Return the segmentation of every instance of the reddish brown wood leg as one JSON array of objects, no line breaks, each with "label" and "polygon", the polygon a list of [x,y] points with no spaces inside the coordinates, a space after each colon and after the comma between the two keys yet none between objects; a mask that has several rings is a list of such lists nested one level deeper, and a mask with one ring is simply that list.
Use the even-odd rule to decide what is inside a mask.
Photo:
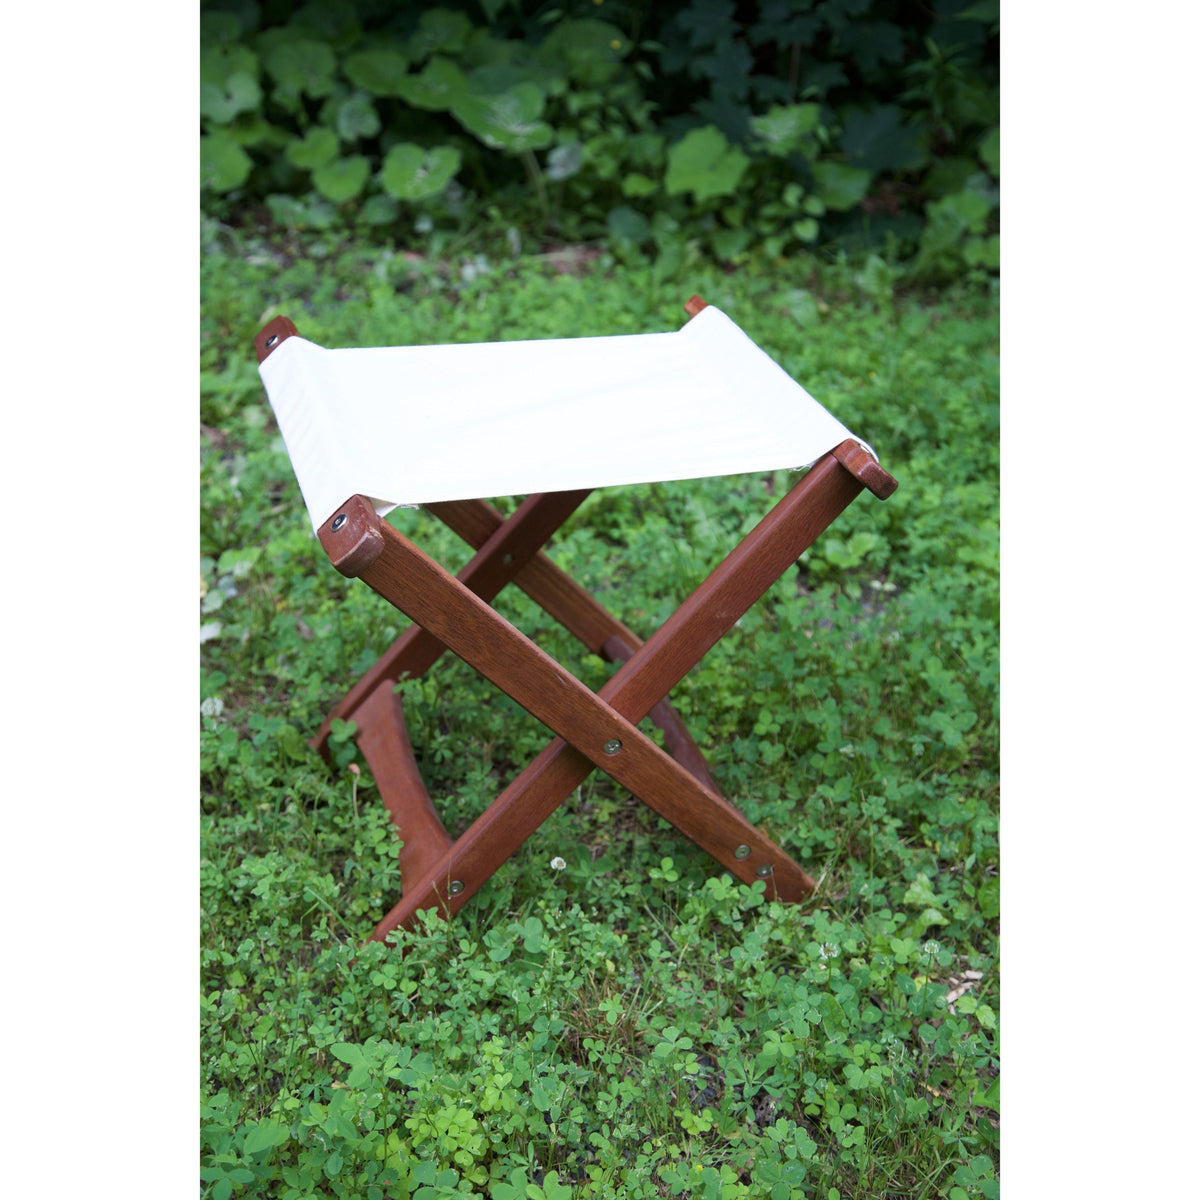
[{"label": "reddish brown wood leg", "polygon": [[382,526],[364,501],[348,501],[340,537],[328,526],[321,531],[322,541],[339,571],[359,575],[560,735],[425,874],[408,887],[400,904],[379,925],[377,937],[409,920],[422,908],[436,906],[455,912],[597,764],[746,882],[766,877],[773,895],[796,900],[812,892],[813,879],[730,805],[660,751],[634,726],[682,677],[861,490],[863,483],[831,455],[820,461],[596,696],[392,528]]},{"label": "reddish brown wood leg", "polygon": [[359,726],[358,741],[384,803],[403,843],[399,851],[399,863],[403,885],[425,875],[450,847],[452,842],[431,802],[415,759],[405,723],[401,703],[390,682],[384,679],[357,709]]},{"label": "reddish brown wood leg", "polygon": [[[590,493],[586,490],[529,496],[507,521],[499,517],[477,545],[478,551],[459,573],[461,582],[486,601],[492,600],[535,554]],[[403,633],[335,707],[309,744],[324,754],[334,719],[360,721],[359,708],[382,682],[421,677],[437,660],[447,648],[426,630],[414,625]]]}]

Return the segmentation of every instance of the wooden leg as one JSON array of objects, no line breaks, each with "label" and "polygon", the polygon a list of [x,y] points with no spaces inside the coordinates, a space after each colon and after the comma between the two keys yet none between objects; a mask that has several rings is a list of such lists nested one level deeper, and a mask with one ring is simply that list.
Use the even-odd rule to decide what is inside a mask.
[{"label": "wooden leg", "polygon": [[365,757],[381,797],[404,843],[399,852],[399,864],[403,883],[423,877],[450,847],[452,842],[430,800],[412,750],[399,697],[395,695],[390,681],[383,680],[360,706],[358,743]]},{"label": "wooden leg", "polygon": [[[488,602],[515,576],[590,493],[586,490],[529,496],[507,521],[497,516],[497,521],[477,546],[478,552],[459,573],[459,580]],[[447,648],[419,625],[406,630],[335,707],[309,744],[324,754],[334,719],[357,720],[360,707],[383,681],[395,682],[403,676],[418,678],[427,671]]]},{"label": "wooden leg", "polygon": [[596,696],[392,528],[381,524],[365,501],[355,498],[320,532],[323,544],[338,570],[361,578],[438,637],[565,739],[548,747],[412,890],[386,920],[402,923],[421,908],[439,903],[454,912],[596,765],[601,767],[746,882],[765,877],[780,898],[797,899],[812,892],[813,880],[731,806],[659,750],[633,726],[681,678],[861,490],[862,482],[827,455],[778,505]]},{"label": "wooden leg", "polygon": [[[675,710],[667,700],[663,699],[653,706],[648,713],[650,720],[662,731],[667,751],[700,782],[717,794],[723,794],[713,777],[707,761]],[[636,650],[615,635],[604,643],[605,656],[611,661],[627,662]]]},{"label": "wooden leg", "polygon": [[[339,530],[324,525],[320,537],[336,567],[342,568],[349,554],[356,575],[424,627],[529,712],[747,882],[774,874],[774,887],[782,898],[799,898],[812,890],[812,881],[791,859],[747,822],[733,806],[700,783],[605,700],[601,699],[404,536],[378,519],[367,501],[357,496],[345,505]],[[372,549],[367,563],[362,552],[363,541],[379,537],[378,554]]]}]

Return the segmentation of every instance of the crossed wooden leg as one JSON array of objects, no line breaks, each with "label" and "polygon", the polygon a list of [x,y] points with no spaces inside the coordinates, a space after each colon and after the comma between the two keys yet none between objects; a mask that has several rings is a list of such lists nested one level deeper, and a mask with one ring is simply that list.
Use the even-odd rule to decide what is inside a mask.
[{"label": "crossed wooden leg", "polygon": [[[585,606],[535,549],[543,543],[520,535],[579,502],[571,492],[529,498],[512,518],[495,526],[486,505],[443,505],[438,515],[483,548],[456,579],[380,518],[362,497],[354,497],[318,531],[323,546],[339,572],[363,580],[417,623],[362,680],[361,705],[402,662],[418,665],[418,644],[426,655],[450,648],[558,735],[455,843],[433,831],[434,851],[409,859],[402,899],[378,925],[373,936],[380,939],[427,907],[454,913],[598,765],[744,881],[766,880],[769,894],[789,901],[805,898],[816,886],[804,870],[752,825],[711,786],[711,776],[680,723],[675,736],[681,761],[674,760],[637,729],[637,725],[865,486],[885,497],[896,482],[852,441],[823,457],[644,645],[591,600]],[[612,658],[627,661],[599,693],[592,693],[486,603],[510,577],[536,598],[575,633],[589,624],[585,641]],[[416,825],[431,827],[423,815]]]}]

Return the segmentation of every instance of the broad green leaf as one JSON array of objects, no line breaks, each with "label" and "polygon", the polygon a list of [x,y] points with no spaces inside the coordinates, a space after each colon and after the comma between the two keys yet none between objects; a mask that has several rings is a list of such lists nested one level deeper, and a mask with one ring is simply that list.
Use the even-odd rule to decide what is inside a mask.
[{"label": "broad green leaf", "polygon": [[619,206],[608,213],[607,224],[610,236],[615,242],[639,245],[649,238],[652,231],[649,221],[642,214],[627,206]]},{"label": "broad green leaf", "polygon": [[991,210],[991,206],[987,198],[974,192],[964,191],[943,198],[928,206],[927,210],[931,219],[950,218],[957,221],[961,229],[973,233],[983,233],[987,218]]},{"label": "broad green leaf", "polygon": [[411,201],[424,199],[441,193],[461,165],[461,154],[454,147],[436,147],[428,149],[409,143],[401,143],[392,147],[384,161],[379,179],[385,190],[396,199]]},{"label": "broad green leaf", "polygon": [[301,38],[277,42],[267,51],[264,63],[265,69],[285,92],[305,93],[313,97],[324,97],[333,90],[336,65],[334,53],[326,43]]},{"label": "broad green leaf", "polygon": [[366,95],[359,93],[347,98],[337,106],[336,125],[338,136],[346,142],[352,142],[363,137],[373,137],[381,128],[380,119],[374,106]]},{"label": "broad green leaf", "polygon": [[209,11],[200,14],[200,35],[202,45],[236,42],[242,31],[242,22],[233,12]]},{"label": "broad green leaf", "polygon": [[652,194],[658,190],[659,186],[657,182],[645,175],[637,172],[631,172],[622,180],[622,193],[629,198],[635,198]]},{"label": "broad green leaf", "polygon": [[239,113],[256,110],[261,103],[262,95],[258,82],[253,76],[244,72],[235,72],[227,78],[223,84],[201,83],[201,116],[220,124],[229,124]]},{"label": "broad green leaf", "polygon": [[420,60],[437,51],[457,52],[463,48],[472,31],[470,19],[463,13],[442,8],[433,8],[422,13],[417,30],[408,41],[408,48],[414,59]]},{"label": "broad green leaf", "polygon": [[445,111],[467,94],[467,78],[458,67],[447,59],[434,57],[418,75],[408,76],[397,84],[397,94],[413,106],[432,111]]},{"label": "broad green leaf", "polygon": [[828,209],[835,211],[845,211],[860,203],[867,193],[872,179],[872,172],[840,163],[828,161],[814,163],[813,173],[816,184],[816,193]]},{"label": "broad green leaf", "polygon": [[548,153],[545,175],[554,182],[563,181],[577,174],[582,167],[585,158],[583,146],[578,142],[571,142],[555,147]]},{"label": "broad green leaf", "polygon": [[675,195],[690,191],[698,202],[735,192],[750,162],[747,156],[731,145],[719,129],[710,125],[692,131],[680,142],[670,148],[665,183],[668,194]]},{"label": "broad green leaf", "polygon": [[323,126],[314,126],[309,128],[303,139],[298,139],[290,143],[286,151],[286,156],[291,163],[301,169],[313,170],[329,163],[337,156],[339,148],[338,138],[331,130]]},{"label": "broad green leaf", "polygon": [[287,1128],[276,1121],[267,1120],[257,1123],[249,1128],[243,1146],[243,1154],[254,1155],[284,1143],[290,1136]]},{"label": "broad green leaf", "polygon": [[357,6],[350,0],[313,0],[293,13],[290,19],[290,25],[311,31],[324,41],[339,49],[345,49],[356,42],[362,33]]},{"label": "broad green leaf", "polygon": [[247,179],[253,167],[253,162],[239,143],[226,131],[217,131],[200,139],[200,164],[201,186],[217,192],[225,192],[241,186]]},{"label": "broad green leaf", "polygon": [[377,96],[400,96],[403,83],[407,75],[408,58],[397,51],[383,48],[353,53],[342,61],[342,73],[358,88]]},{"label": "broad green leaf", "polygon": [[687,36],[690,45],[694,48],[718,43],[736,34],[735,16],[736,6],[733,0],[694,0],[691,4],[681,10],[676,20]]},{"label": "broad green leaf", "polygon": [[745,228],[726,229],[715,231],[711,239],[714,252],[720,260],[727,261],[734,258],[748,247],[754,236],[753,231]]},{"label": "broad green leaf", "polygon": [[924,130],[906,121],[904,112],[895,105],[882,105],[869,111],[852,113],[845,118],[841,143],[851,165],[875,172],[919,169],[929,161],[928,140]]},{"label": "broad green leaf", "polygon": [[357,155],[335,160],[316,169],[313,173],[313,185],[319,193],[335,204],[340,204],[359,194],[366,182],[370,172],[370,162],[365,156]]},{"label": "broad green leaf", "polygon": [[778,156],[784,156],[814,144],[814,136],[821,127],[820,106],[816,104],[800,104],[787,106],[775,105],[765,114],[751,118],[751,127],[763,142],[768,153]]},{"label": "broad green leaf", "polygon": [[540,118],[545,105],[545,93],[534,83],[521,83],[502,93],[485,95],[470,93],[463,96],[451,106],[454,116],[472,133],[489,147],[514,152],[544,148],[554,140],[554,130]]},{"label": "broad green leaf", "polygon": [[399,218],[399,209],[395,200],[392,196],[384,194],[375,194],[367,198],[361,211],[362,218],[370,225],[384,225],[391,224]]},{"label": "broad green leaf", "polygon": [[339,1043],[330,1047],[330,1053],[340,1061],[349,1065],[358,1065],[366,1060],[361,1046],[353,1043]]},{"label": "broad green leaf", "polygon": [[902,63],[905,53],[905,39],[902,27],[889,21],[876,21],[866,20],[847,23],[837,34],[838,44],[843,55],[852,60],[858,73],[870,79],[875,78],[879,67],[886,63]]},{"label": "broad green leaf", "polygon": [[538,63],[564,71],[575,82],[585,87],[598,87],[608,82],[631,47],[627,38],[615,25],[586,17],[584,19],[560,21],[538,47],[534,57]]},{"label": "broad green leaf", "polygon": [[239,74],[248,75],[257,80],[259,72],[259,63],[257,55],[248,47],[241,45],[230,45],[210,46],[206,45],[201,49],[200,72],[201,82],[224,86],[232,75]]},{"label": "broad green leaf", "polygon": [[274,219],[282,225],[295,230],[330,228],[337,221],[337,209],[321,196],[311,195],[301,198],[280,194],[271,194],[267,196],[267,206]]}]

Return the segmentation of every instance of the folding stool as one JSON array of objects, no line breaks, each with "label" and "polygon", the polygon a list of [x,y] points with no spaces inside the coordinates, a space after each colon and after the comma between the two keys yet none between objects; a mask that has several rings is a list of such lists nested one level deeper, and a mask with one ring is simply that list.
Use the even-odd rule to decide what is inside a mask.
[{"label": "folding stool", "polygon": [[[260,370],[320,543],[339,573],[360,579],[414,621],[334,708],[311,744],[325,752],[334,718],[355,722],[357,740],[399,834],[402,896],[373,932],[380,940],[427,908],[457,911],[597,766],[747,884],[762,879],[770,897],[799,902],[815,890],[814,880],[723,797],[700,750],[667,700],[668,693],[864,488],[883,500],[898,486],[870,449],[831,416],[725,315],[695,296],[685,306],[690,321],[676,333],[445,346],[328,350],[305,340],[286,316],[273,318],[254,339]],[[797,468],[810,468],[651,637],[643,641],[551,562],[541,548],[595,487]],[[448,648],[557,735],[458,839],[451,839],[429,799],[406,728],[397,682],[425,674]],[[495,611],[490,602],[513,582],[593,653],[623,665],[594,693]],[[397,505],[422,506],[477,551],[455,577],[381,517]],[[508,518],[478,496],[525,496]],[[662,730],[666,752],[637,727],[647,715]]]}]

